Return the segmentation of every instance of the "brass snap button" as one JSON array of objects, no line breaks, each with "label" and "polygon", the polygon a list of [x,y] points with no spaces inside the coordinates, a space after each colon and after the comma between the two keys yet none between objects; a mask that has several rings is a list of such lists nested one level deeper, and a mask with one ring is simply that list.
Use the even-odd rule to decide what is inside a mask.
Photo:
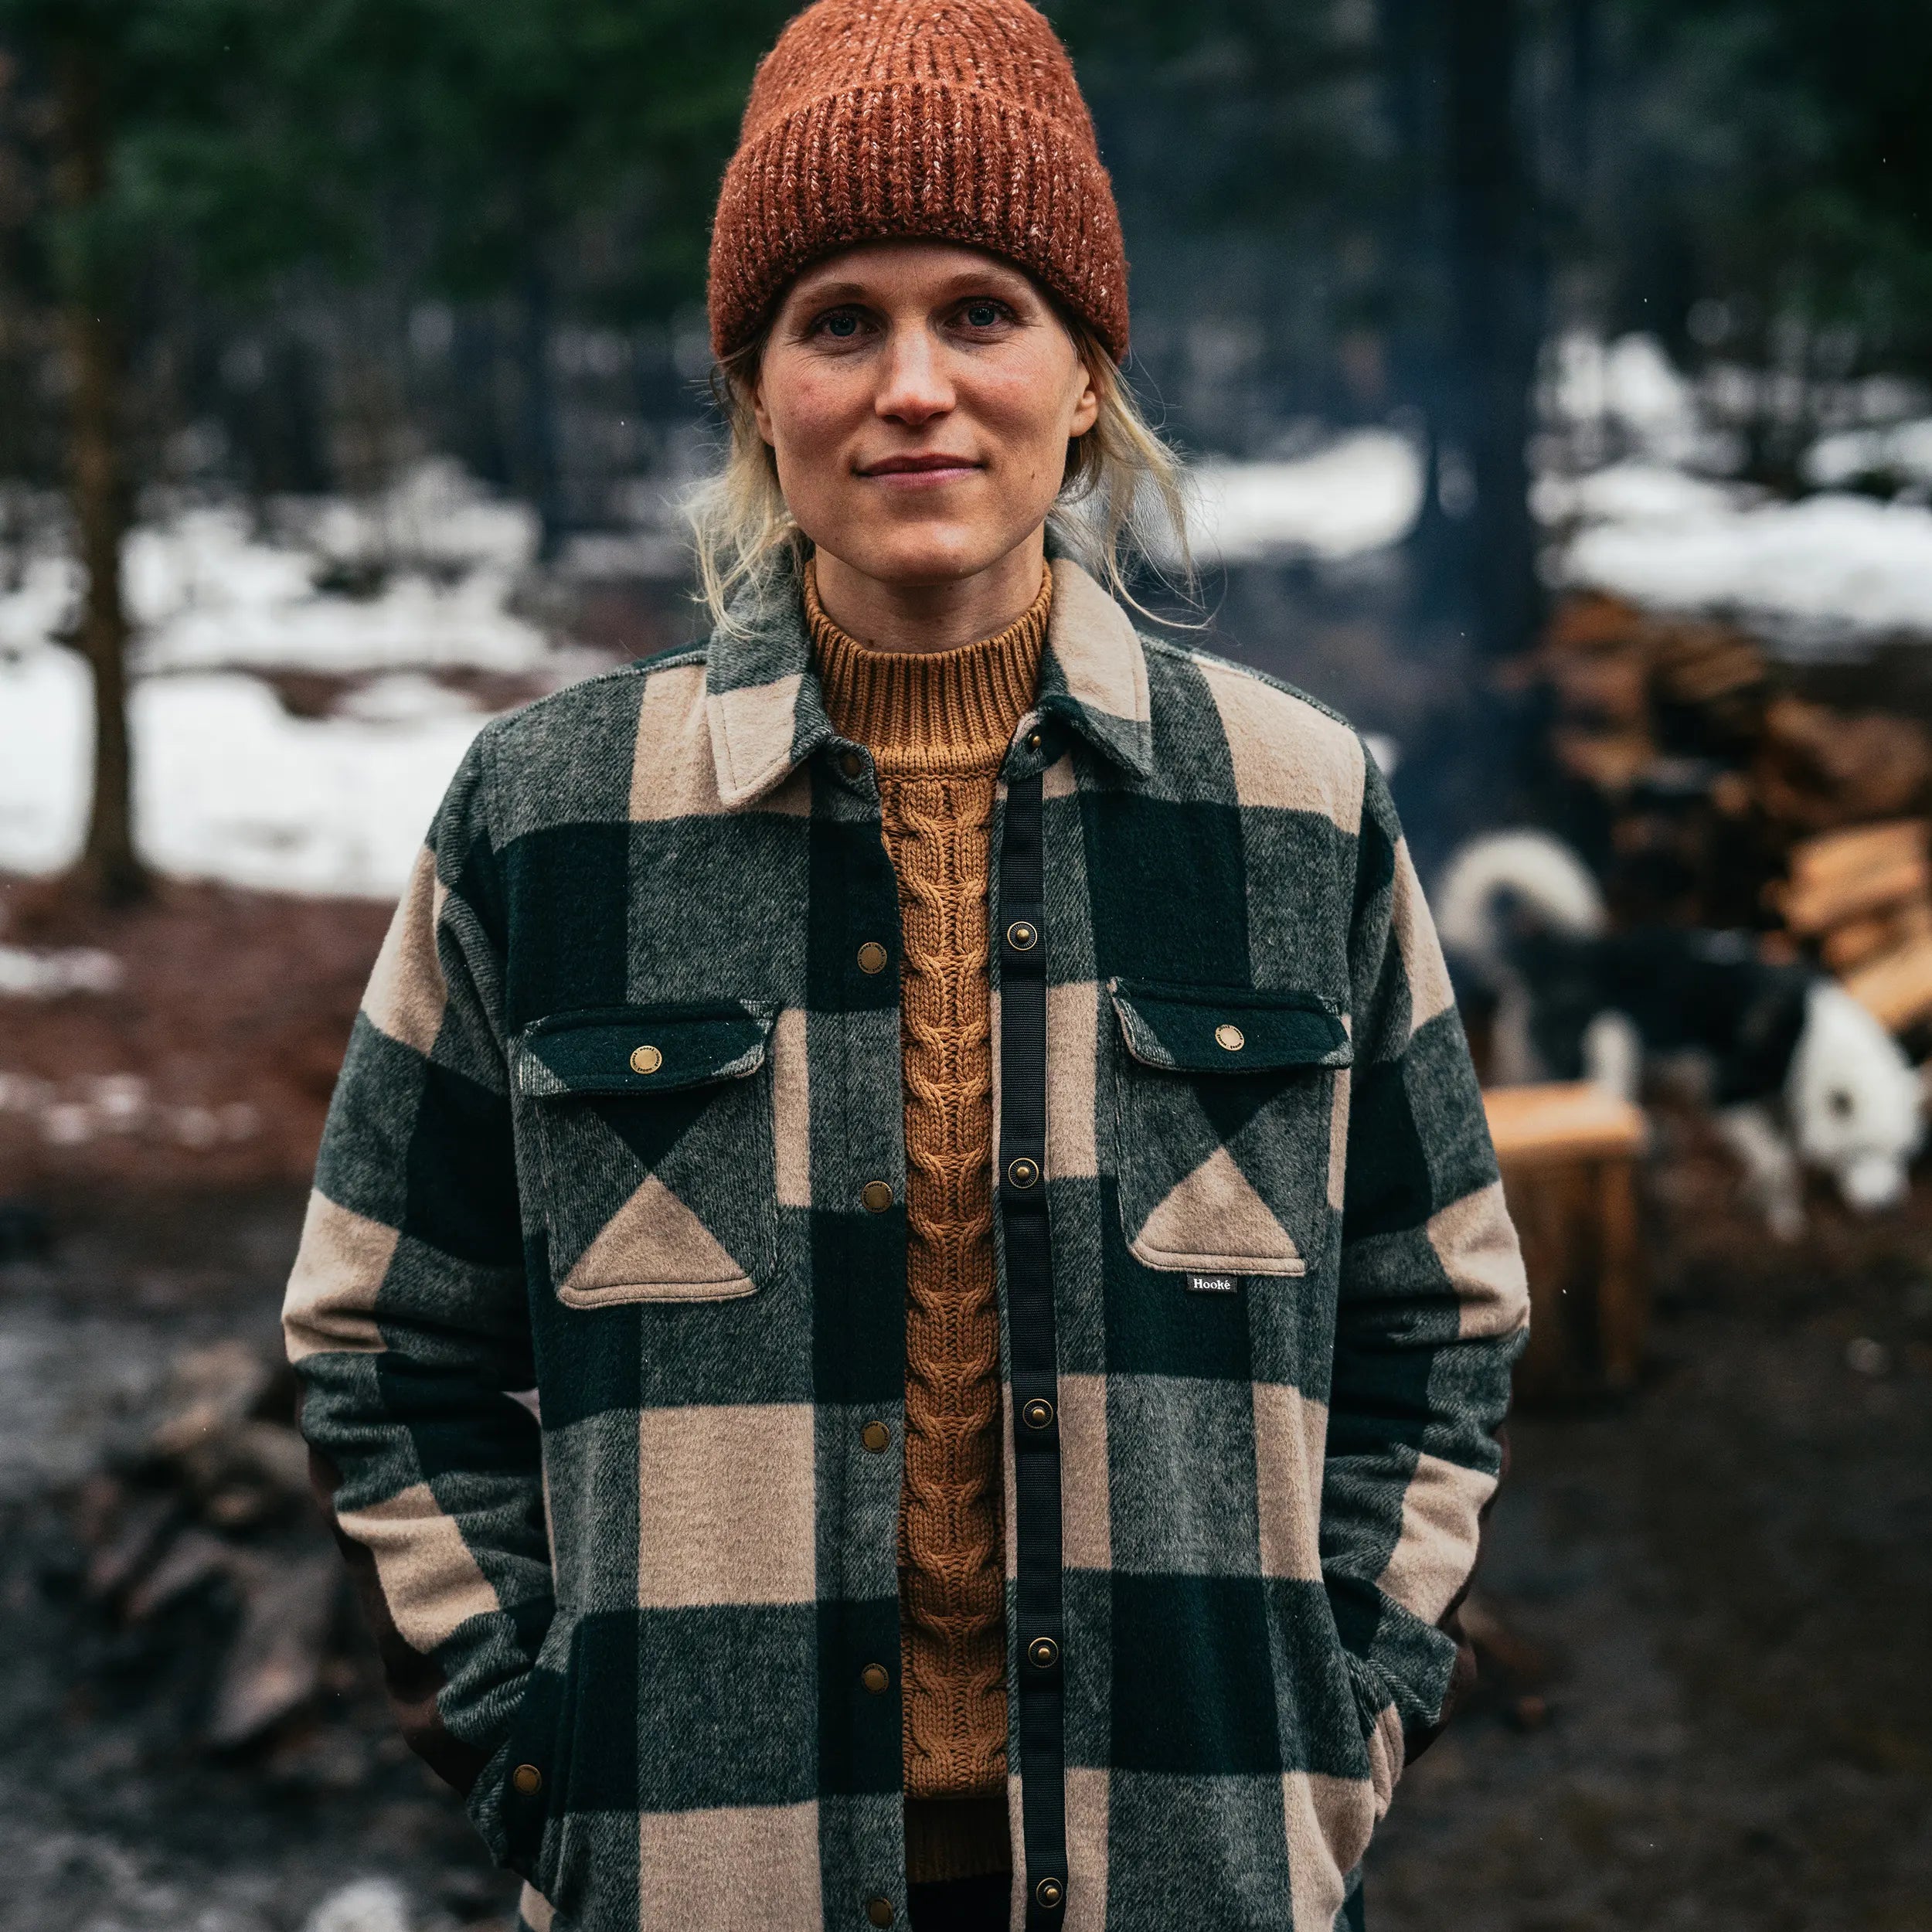
[{"label": "brass snap button", "polygon": [[1058,1662],[1060,1649],[1056,1640],[1049,1636],[1040,1636],[1031,1641],[1027,1648],[1028,1660],[1037,1668],[1043,1670],[1050,1669]]},{"label": "brass snap button", "polygon": [[1039,730],[1034,730],[1028,734],[1026,742],[1029,749],[1036,750],[1039,749],[1043,741],[1042,734]]},{"label": "brass snap button", "polygon": [[838,761],[838,767],[842,775],[849,780],[855,780],[862,774],[865,764],[861,755],[855,751],[848,750],[840,754]]},{"label": "brass snap button", "polygon": [[864,1448],[872,1453],[883,1452],[889,1445],[890,1434],[888,1426],[880,1420],[869,1420],[863,1425],[860,1432],[860,1438]]},{"label": "brass snap button", "polygon": [[1029,922],[1022,920],[1012,923],[1006,930],[1007,941],[1017,952],[1029,952],[1036,947],[1039,940],[1038,929]]},{"label": "brass snap button", "polygon": [[1040,1171],[1038,1164],[1028,1157],[1019,1157],[1010,1162],[1007,1170],[1007,1179],[1015,1189],[1029,1190],[1037,1184],[1040,1178]]},{"label": "brass snap button", "polygon": [[1053,1910],[1060,1906],[1064,1896],[1064,1889],[1058,1878],[1049,1876],[1041,1878],[1034,1888],[1034,1895],[1036,1901],[1044,1910]]},{"label": "brass snap button", "polygon": [[895,1910],[891,1901],[883,1896],[874,1896],[867,1900],[866,1909],[867,1919],[872,1926],[882,1928],[890,1927],[894,1923]]},{"label": "brass snap button", "polygon": [[537,1766],[526,1763],[516,1767],[512,1774],[512,1784],[517,1792],[526,1796],[535,1795],[541,1791],[543,1782],[543,1774]]},{"label": "brass snap button", "polygon": [[660,1049],[653,1045],[638,1046],[631,1054],[629,1062],[631,1070],[641,1075],[649,1075],[658,1070],[663,1064],[663,1056]]},{"label": "brass snap button", "polygon": [[1054,1407],[1051,1402],[1042,1398],[1035,1398],[1024,1403],[1021,1413],[1026,1427],[1036,1430],[1043,1430],[1051,1426],[1054,1418]]},{"label": "brass snap button", "polygon": [[1223,1049],[1231,1053],[1240,1051],[1245,1046],[1245,1036],[1239,1027],[1230,1023],[1223,1023],[1216,1029],[1214,1037],[1216,1042]]},{"label": "brass snap button", "polygon": [[872,1694],[881,1694],[889,1688],[890,1679],[887,1669],[882,1665],[874,1662],[865,1666],[860,1674],[860,1680],[865,1689]]},{"label": "brass snap button", "polygon": [[862,1191],[861,1199],[866,1210],[881,1214],[893,1205],[893,1189],[889,1183],[882,1180],[876,1180],[866,1183]]},{"label": "brass snap button", "polygon": [[857,961],[862,971],[868,975],[876,975],[883,971],[889,962],[889,954],[886,947],[877,941],[867,941],[858,948]]}]

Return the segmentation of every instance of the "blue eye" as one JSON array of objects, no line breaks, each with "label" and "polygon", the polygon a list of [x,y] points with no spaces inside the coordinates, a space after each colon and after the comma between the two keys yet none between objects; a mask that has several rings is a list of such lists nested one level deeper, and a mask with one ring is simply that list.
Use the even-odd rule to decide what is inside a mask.
[{"label": "blue eye", "polygon": [[986,328],[996,325],[1001,318],[1001,310],[998,304],[988,301],[981,301],[969,304],[964,311],[964,319],[970,328]]},{"label": "blue eye", "polygon": [[828,334],[841,339],[849,338],[856,332],[859,325],[857,318],[849,313],[836,313],[825,318],[823,326]]}]

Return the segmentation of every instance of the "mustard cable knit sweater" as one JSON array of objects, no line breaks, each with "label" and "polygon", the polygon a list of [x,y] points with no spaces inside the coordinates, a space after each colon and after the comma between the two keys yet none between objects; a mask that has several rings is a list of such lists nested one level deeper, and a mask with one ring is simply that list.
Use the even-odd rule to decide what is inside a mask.
[{"label": "mustard cable knit sweater", "polygon": [[902,1043],[908,1177],[906,1431],[900,1527],[903,1706],[909,1876],[916,1881],[1002,1869],[1009,1862],[998,1332],[992,1243],[992,1054],[988,948],[990,830],[997,775],[1019,719],[1033,705],[1050,606],[1050,573],[1032,607],[1009,630],[976,645],[930,654],[876,651],[847,636],[825,614],[808,566],[804,595],[818,671],[835,728],[872,751],[881,791],[884,832],[903,911]]}]

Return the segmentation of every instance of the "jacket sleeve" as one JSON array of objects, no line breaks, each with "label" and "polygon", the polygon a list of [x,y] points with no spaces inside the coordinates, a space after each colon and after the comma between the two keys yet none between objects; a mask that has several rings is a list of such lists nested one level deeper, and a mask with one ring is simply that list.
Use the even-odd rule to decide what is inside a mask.
[{"label": "jacket sleeve", "polygon": [[533,1384],[503,1032],[501,906],[496,866],[481,808],[485,745],[479,741],[451,786],[377,959],[330,1109],[301,1243],[284,1304],[284,1339],[301,1386],[302,1422],[318,1491],[370,1614],[404,1733],[419,1753],[452,1784],[488,1800],[484,1770],[503,1741],[553,1607],[537,1426],[510,1393]]},{"label": "jacket sleeve", "polygon": [[1454,1617],[1475,1563],[1480,1521],[1501,1476],[1511,1367],[1527,1335],[1528,1297],[1517,1239],[1505,1209],[1476,1078],[1437,937],[1387,791],[1370,759],[1361,826],[1351,942],[1355,1063],[1351,1079],[1338,1295],[1319,1538],[1323,1573],[1367,1734],[1379,1810],[1385,1806],[1404,1763],[1442,1723],[1460,1675]]}]

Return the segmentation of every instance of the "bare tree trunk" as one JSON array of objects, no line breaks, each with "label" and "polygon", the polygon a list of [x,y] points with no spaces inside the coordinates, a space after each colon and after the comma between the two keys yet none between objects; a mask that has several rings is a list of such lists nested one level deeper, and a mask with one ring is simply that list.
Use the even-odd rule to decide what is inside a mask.
[{"label": "bare tree trunk", "polygon": [[546,563],[555,561],[563,542],[565,513],[559,460],[558,400],[552,361],[555,289],[540,240],[530,242],[523,284],[522,326],[519,346],[521,366],[523,455],[529,489],[539,518],[539,560]]},{"label": "bare tree trunk", "polygon": [[1532,397],[1543,322],[1543,269],[1531,221],[1530,189],[1517,121],[1516,95],[1521,23],[1519,0],[1454,0],[1447,10],[1447,124],[1451,276],[1461,386],[1459,435],[1476,487],[1469,532],[1474,607],[1480,651],[1493,658],[1513,658],[1531,644],[1542,615],[1535,526],[1529,506],[1529,439],[1533,427]]},{"label": "bare tree trunk", "polygon": [[[78,646],[93,672],[95,716],[94,787],[86,842],[74,875],[77,883],[103,903],[124,903],[144,896],[149,884],[134,843],[127,662],[130,631],[123,590],[122,555],[129,519],[129,490],[121,458],[124,349],[104,284],[95,239],[83,232],[77,239],[75,281],[65,293],[61,323],[70,368],[70,485],[85,583]],[[107,185],[107,142],[101,76],[97,57],[77,39],[63,47],[58,64],[57,103],[62,150],[56,190],[63,209],[83,223]]]}]

